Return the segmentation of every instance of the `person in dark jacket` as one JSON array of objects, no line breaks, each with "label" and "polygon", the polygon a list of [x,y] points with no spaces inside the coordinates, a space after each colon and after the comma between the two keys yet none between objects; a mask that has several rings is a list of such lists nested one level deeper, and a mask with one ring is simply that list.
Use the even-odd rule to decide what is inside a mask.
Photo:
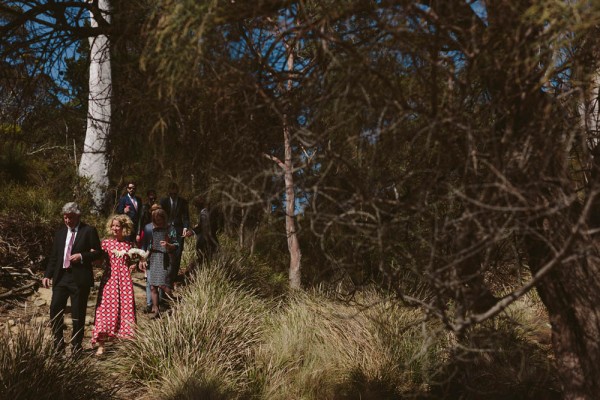
[{"label": "person in dark jacket", "polygon": [[[133,223],[134,227],[137,227],[142,209],[142,202],[141,198],[135,195],[136,191],[136,185],[134,181],[128,181],[126,188],[127,193],[120,198],[116,210],[117,214],[124,214],[128,216]],[[129,236],[129,241],[134,242],[137,240],[137,232],[131,232]]]},{"label": "person in dark jacket", "polygon": [[92,262],[100,259],[103,255],[97,229],[81,221],[81,210],[75,202],[65,203],[62,210],[64,226],[59,229],[55,235],[50,256],[42,283],[45,288],[52,286],[52,295],[50,307],[50,314],[55,351],[63,354],[65,350],[65,343],[63,335],[64,315],[68,299],[70,298],[73,329],[71,341],[72,349],[72,354],[78,354],[82,349],[82,342],[84,335],[85,320],[87,305],[90,289],[94,284]]},{"label": "person in dark jacket", "polygon": [[191,237],[193,234],[196,238],[196,244],[195,248],[198,266],[206,262],[210,262],[212,256],[217,250],[219,245],[216,233],[216,226],[211,220],[211,211],[208,206],[207,202],[203,196],[199,195],[194,198],[193,204],[198,213],[199,219],[198,223],[191,229],[186,232],[186,237]]},{"label": "person in dark jacket", "polygon": [[169,284],[172,288],[178,277],[184,245],[184,239],[189,228],[189,209],[187,200],[179,196],[179,187],[174,181],[169,185],[168,192],[168,197],[162,198],[160,202],[161,207],[167,213],[168,219],[168,224],[174,227],[177,235],[178,247],[172,258],[171,272],[169,275]]}]

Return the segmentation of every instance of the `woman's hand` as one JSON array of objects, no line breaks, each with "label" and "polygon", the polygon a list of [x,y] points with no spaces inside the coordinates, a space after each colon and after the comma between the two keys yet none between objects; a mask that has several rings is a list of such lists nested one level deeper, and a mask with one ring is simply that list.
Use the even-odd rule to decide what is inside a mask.
[{"label": "woman's hand", "polygon": [[142,271],[146,271],[147,267],[147,261],[145,260],[139,262],[139,269]]},{"label": "woman's hand", "polygon": [[165,240],[161,241],[160,240],[160,245],[165,248],[168,252],[170,252],[176,249],[176,245],[174,244],[172,244]]}]

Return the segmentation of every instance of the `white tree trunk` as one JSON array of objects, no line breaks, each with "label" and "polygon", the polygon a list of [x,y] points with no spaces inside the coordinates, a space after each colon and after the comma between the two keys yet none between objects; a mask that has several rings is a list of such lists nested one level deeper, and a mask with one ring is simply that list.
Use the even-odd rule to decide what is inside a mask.
[{"label": "white tree trunk", "polygon": [[579,108],[581,117],[582,125],[587,133],[587,140],[589,148],[594,153],[596,148],[600,143],[600,129],[599,131],[600,106],[599,102],[600,96],[600,71],[598,68],[590,78],[590,86],[587,93],[583,93]]},{"label": "white tree trunk", "polygon": [[[106,190],[108,186],[108,172],[107,139],[110,132],[111,114],[111,104],[112,82],[110,60],[109,42],[107,35],[100,35],[89,39],[90,43],[89,98],[86,135],[79,168],[79,176],[89,178],[95,207],[97,211],[103,206]],[[108,0],[99,0],[98,5],[103,14],[104,19],[110,22],[108,12],[110,5]],[[91,27],[98,27],[97,17],[90,12]]]}]

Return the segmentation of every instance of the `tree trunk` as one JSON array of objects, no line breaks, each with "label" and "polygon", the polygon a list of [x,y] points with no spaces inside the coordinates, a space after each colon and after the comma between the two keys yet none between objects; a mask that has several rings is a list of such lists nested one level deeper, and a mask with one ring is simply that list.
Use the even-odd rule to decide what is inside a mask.
[{"label": "tree trunk", "polygon": [[[597,372],[600,359],[600,310],[597,306],[600,302],[600,264],[597,249],[590,240],[585,247],[587,251],[577,260],[557,264],[537,286],[541,299],[547,308],[552,328],[552,340],[558,371],[564,387],[564,400],[595,400],[600,392],[600,379]],[[552,249],[544,242],[530,238],[527,243],[530,266],[534,273],[549,260]]]},{"label": "tree trunk", "polygon": [[283,129],[284,133],[285,161],[285,170],[284,175],[286,199],[286,233],[288,244],[288,249],[290,254],[289,283],[291,289],[301,289],[301,253],[295,225],[295,196],[293,175],[292,150],[290,136],[290,131],[286,116],[284,116],[284,125]]},{"label": "tree trunk", "polygon": [[[79,167],[79,176],[89,178],[95,208],[97,212],[103,207],[108,181],[107,139],[110,132],[111,114],[111,101],[112,83],[110,59],[109,42],[106,35],[100,35],[90,39],[89,96],[87,126],[83,151]],[[110,5],[108,0],[99,0],[98,7],[105,13],[102,17],[108,21],[110,17],[107,13]],[[90,12],[91,27],[97,27],[99,18]]]},{"label": "tree trunk", "polygon": [[[292,151],[290,128],[287,114],[283,114],[283,121],[284,145],[285,152],[284,169],[284,175],[286,199],[286,234],[290,256],[289,279],[289,284],[291,289],[301,289],[301,252],[296,230],[295,217],[295,196],[293,172]],[[294,55],[290,45],[285,40],[283,42],[287,52],[287,70],[292,72],[294,65]],[[292,81],[288,79],[286,88],[288,92],[292,90]]]},{"label": "tree trunk", "polygon": [[241,216],[242,216],[238,231],[238,240],[239,248],[241,251],[244,247],[245,241],[245,224],[247,217],[248,212],[247,212],[246,208],[242,208],[241,211]]}]

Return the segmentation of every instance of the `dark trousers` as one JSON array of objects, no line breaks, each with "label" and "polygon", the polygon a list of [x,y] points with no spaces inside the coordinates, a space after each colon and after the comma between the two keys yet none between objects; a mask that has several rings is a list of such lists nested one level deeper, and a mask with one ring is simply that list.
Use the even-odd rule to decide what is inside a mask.
[{"label": "dark trousers", "polygon": [[176,251],[172,255],[170,260],[169,277],[170,286],[173,287],[173,283],[177,281],[177,278],[179,273],[182,255],[184,247],[184,238],[178,233],[178,243],[179,245]]},{"label": "dark trousers", "polygon": [[64,351],[65,347],[63,332],[64,322],[64,314],[69,297],[71,301],[71,312],[73,323],[73,333],[71,341],[73,352],[81,351],[82,347],[82,343],[84,335],[85,320],[87,304],[90,291],[90,286],[77,286],[72,282],[59,282],[53,289],[52,297],[50,307],[50,316],[52,324],[52,332],[54,339],[54,346],[57,351]]},{"label": "dark trousers", "polygon": [[216,246],[204,240],[204,238],[198,235],[196,242],[196,254],[197,260],[199,265],[201,265],[212,260],[212,257],[216,250]]}]

